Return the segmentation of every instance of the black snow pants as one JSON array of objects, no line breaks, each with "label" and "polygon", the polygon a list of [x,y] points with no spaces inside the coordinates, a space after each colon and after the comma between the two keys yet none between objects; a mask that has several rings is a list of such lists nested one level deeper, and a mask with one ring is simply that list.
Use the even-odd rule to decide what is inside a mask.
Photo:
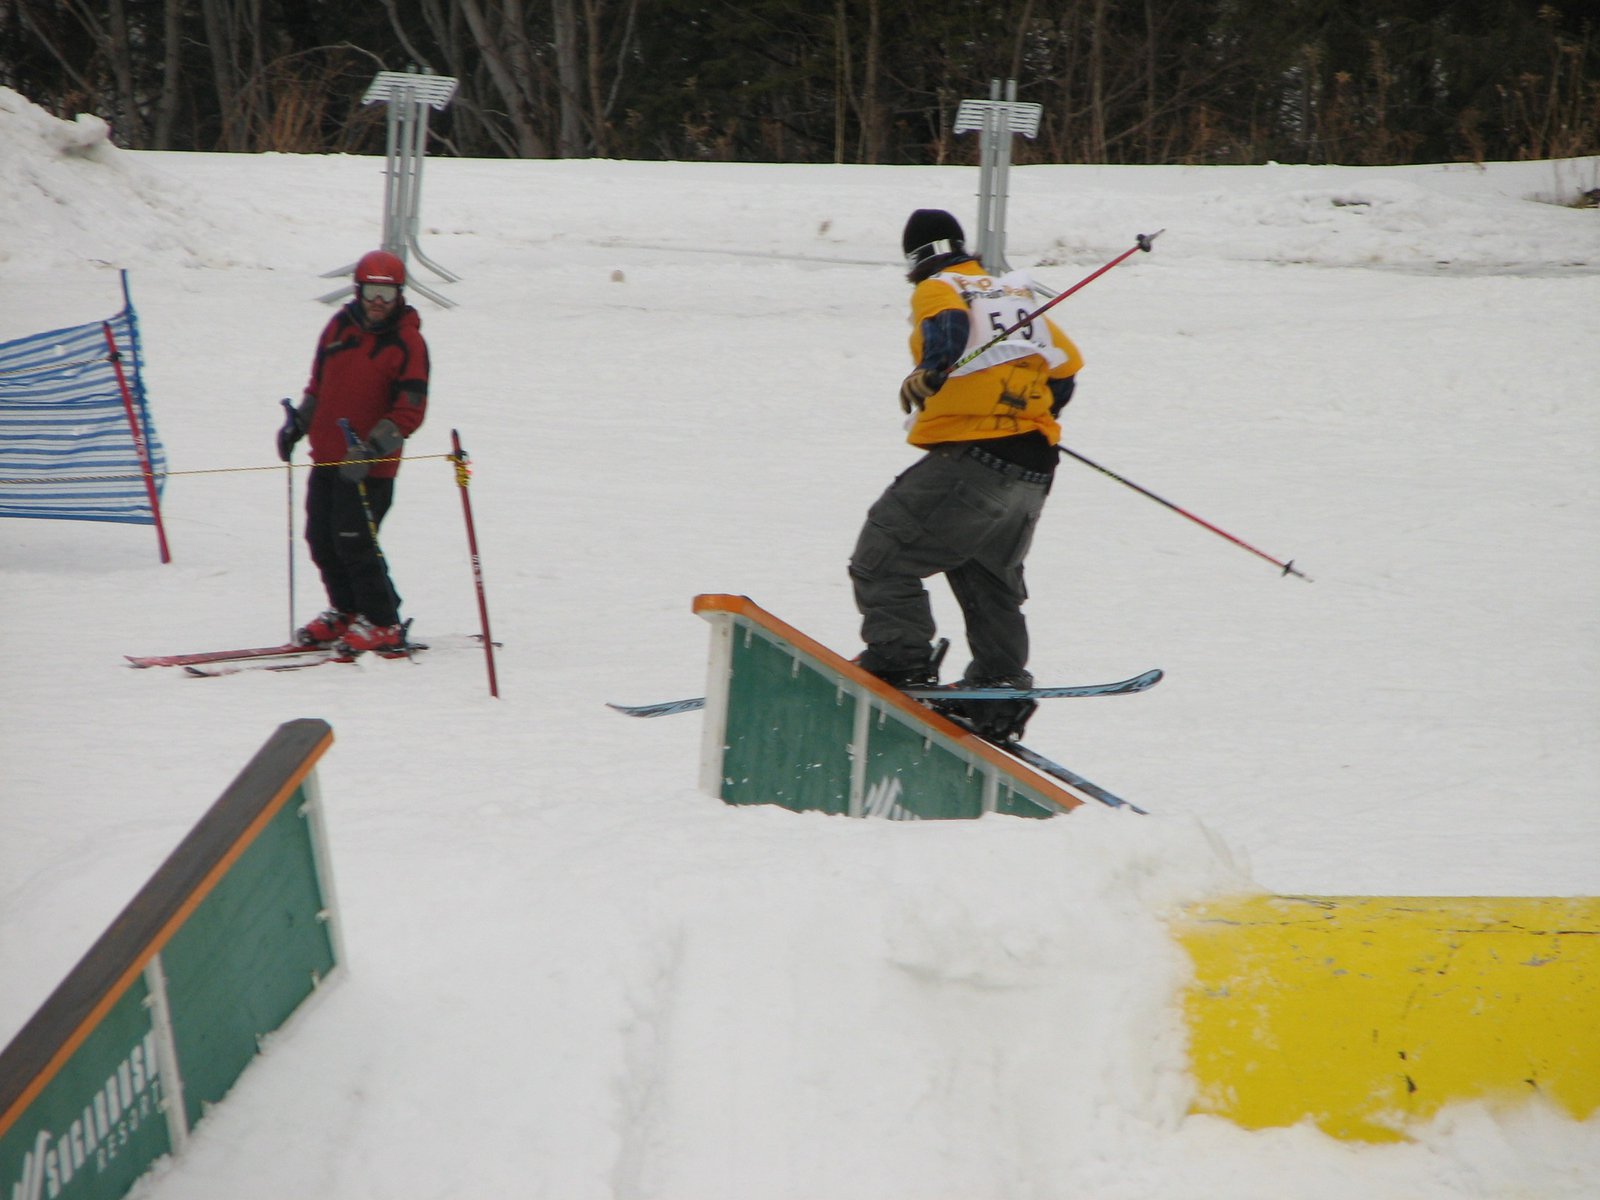
[{"label": "black snow pants", "polygon": [[[369,525],[359,485],[343,478],[337,468],[315,468],[307,485],[305,534],[312,558],[322,577],[330,607],[342,613],[363,615],[376,626],[398,624],[400,600],[389,575],[387,563]],[[364,480],[367,505],[373,525],[380,525],[392,502],[395,482],[394,478]]]},{"label": "black snow pants", "polygon": [[1023,567],[1049,490],[1050,476],[1021,470],[963,444],[937,447],[895,479],[869,511],[849,565],[865,646],[860,665],[875,672],[912,667],[927,662],[936,626],[923,579],[944,573],[963,613],[972,661],[964,676],[972,682],[1028,682],[1029,638],[1022,605],[1027,596]]}]

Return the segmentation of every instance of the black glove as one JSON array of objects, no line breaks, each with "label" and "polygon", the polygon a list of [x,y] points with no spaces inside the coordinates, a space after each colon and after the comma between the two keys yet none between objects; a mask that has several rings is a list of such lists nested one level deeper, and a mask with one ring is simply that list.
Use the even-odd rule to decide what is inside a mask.
[{"label": "black glove", "polygon": [[281,401],[286,412],[285,421],[276,436],[278,454],[281,460],[286,462],[290,461],[294,446],[304,437],[306,429],[301,416],[287,398]]},{"label": "black glove", "polygon": [[1076,383],[1075,376],[1070,376],[1063,379],[1047,379],[1047,384],[1052,396],[1050,409],[1052,417],[1058,417],[1073,395]]},{"label": "black glove", "polygon": [[928,399],[942,388],[947,379],[947,374],[942,371],[919,368],[906,377],[901,386],[899,394],[900,402],[903,412],[909,414],[922,407]]},{"label": "black glove", "polygon": [[372,461],[392,456],[402,446],[404,439],[392,421],[384,419],[375,424],[367,439],[356,438],[348,445],[345,456],[347,461],[339,468],[341,476],[349,482],[362,482],[368,475]]}]

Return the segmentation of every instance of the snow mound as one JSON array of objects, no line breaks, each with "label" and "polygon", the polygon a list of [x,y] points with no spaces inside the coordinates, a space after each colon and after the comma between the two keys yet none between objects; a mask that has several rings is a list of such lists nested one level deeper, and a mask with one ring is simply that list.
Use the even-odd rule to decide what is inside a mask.
[{"label": "snow mound", "polygon": [[110,142],[110,128],[102,118],[84,113],[71,122],[56,118],[12,89],[0,87],[0,227],[26,231],[27,237],[0,240],[0,264],[10,269],[55,268],[88,261],[119,267],[177,262],[193,266],[217,266],[204,247],[217,239],[217,224],[208,217],[196,194]]}]

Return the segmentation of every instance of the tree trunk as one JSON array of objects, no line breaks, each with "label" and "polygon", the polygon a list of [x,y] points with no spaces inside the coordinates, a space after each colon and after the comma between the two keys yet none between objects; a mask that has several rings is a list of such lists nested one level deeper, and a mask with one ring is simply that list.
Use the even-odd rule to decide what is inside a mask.
[{"label": "tree trunk", "polygon": [[[586,0],[588,27],[590,31],[591,95],[591,135],[596,155],[609,156],[613,150],[611,118],[626,75],[630,52],[636,38],[639,0],[625,0],[616,39],[609,45],[599,35],[604,0]],[[609,56],[615,63],[609,83],[604,76],[604,63]]]},{"label": "tree trunk", "polygon": [[[558,125],[557,156],[565,159],[583,156],[582,85],[583,74],[578,46],[577,22],[573,0],[551,0],[552,28],[556,60],[558,100]],[[589,32],[592,38],[596,32],[591,28]]]},{"label": "tree trunk", "polygon": [[1017,23],[1016,32],[1008,78],[1015,80],[1021,78],[1024,52],[1032,20],[1033,0],[1026,0]]},{"label": "tree trunk", "polygon": [[1090,91],[1088,145],[1086,147],[1089,162],[1104,163],[1106,159],[1105,68],[1106,16],[1107,0],[1094,0],[1090,34]]},{"label": "tree trunk", "polygon": [[863,71],[862,130],[862,162],[877,165],[881,160],[885,131],[883,127],[879,88],[881,49],[881,21],[880,0],[868,0],[868,28]]},{"label": "tree trunk", "polygon": [[131,43],[126,12],[122,0],[110,0],[107,13],[109,32],[105,47],[111,68],[117,95],[117,106],[121,119],[123,143],[131,148],[147,148],[145,126],[135,85]]},{"label": "tree trunk", "polygon": [[216,148],[227,152],[241,149],[238,91],[233,51],[234,39],[225,0],[201,0],[201,10],[207,43],[211,55],[213,88],[217,99],[220,132]]},{"label": "tree trunk", "polygon": [[1157,76],[1158,70],[1158,32],[1153,0],[1145,0],[1145,18],[1147,38],[1145,56],[1145,120],[1143,159],[1144,163],[1153,163],[1154,159],[1158,102]]},{"label": "tree trunk", "polygon": [[154,124],[151,148],[158,150],[171,150],[178,98],[181,69],[181,56],[180,43],[183,0],[166,0],[163,9],[163,28],[162,43],[163,53],[162,82],[154,117]]},{"label": "tree trunk", "polygon": [[602,66],[603,61],[601,29],[603,24],[604,0],[584,0],[584,25],[587,35],[585,41],[584,74],[586,122],[591,154],[602,157],[607,154],[606,119]]},{"label": "tree trunk", "polygon": [[842,164],[845,160],[847,116],[852,85],[846,5],[846,0],[836,0],[834,29],[835,33],[834,108],[834,164]]},{"label": "tree trunk", "polygon": [[521,90],[499,42],[491,34],[479,0],[457,0],[488,73],[507,108],[517,156],[527,158],[549,157],[547,145],[534,127],[528,113],[527,98]]}]

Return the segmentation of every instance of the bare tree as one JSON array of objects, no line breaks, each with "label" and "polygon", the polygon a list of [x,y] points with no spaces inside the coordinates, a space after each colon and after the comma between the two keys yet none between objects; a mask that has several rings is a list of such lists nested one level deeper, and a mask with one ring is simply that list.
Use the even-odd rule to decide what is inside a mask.
[{"label": "bare tree", "polygon": [[859,32],[851,26],[846,0],[837,0],[833,21],[834,61],[834,162],[844,162],[848,152],[847,116],[853,112],[858,132],[856,161],[871,164],[880,162],[887,133],[887,124],[881,99],[882,56],[881,0],[865,0],[865,36],[861,41],[860,82],[859,91],[856,82],[857,68],[852,49],[857,43]]},{"label": "bare tree", "polygon": [[171,148],[178,100],[181,69],[180,37],[184,4],[181,0],[167,0],[163,7],[162,46],[163,55],[161,87],[155,110],[153,134],[150,145],[152,149],[163,150]]},{"label": "bare tree", "polygon": [[837,165],[845,162],[847,116],[853,100],[853,69],[850,49],[851,45],[846,0],[836,0],[834,22],[834,103],[833,160]]},{"label": "bare tree", "polygon": [[200,0],[206,43],[210,51],[212,83],[222,121],[221,150],[242,150],[242,133],[238,119],[238,87],[232,15],[225,0]]},{"label": "bare tree", "polygon": [[[457,141],[470,144],[481,141],[493,146],[500,154],[516,155],[516,139],[507,133],[499,116],[499,105],[491,102],[484,63],[467,28],[459,6],[451,0],[422,0],[417,4],[424,26],[415,30],[403,22],[397,8],[397,0],[383,0],[391,27],[407,57],[417,66],[458,79],[458,91],[451,107],[452,123],[457,132]],[[442,137],[437,127],[430,127],[430,137]]]},{"label": "bare tree", "polygon": [[146,146],[144,123],[136,88],[132,58],[133,48],[126,11],[122,0],[109,0],[107,7],[107,27],[108,39],[105,48],[115,83],[118,110],[128,144],[134,146]]},{"label": "bare tree", "polygon": [[1085,151],[1089,162],[1102,162],[1106,161],[1107,139],[1106,87],[1107,0],[1093,0],[1090,30],[1089,71],[1088,140]]},{"label": "bare tree", "polygon": [[56,24],[63,14],[61,6],[57,4],[16,0],[16,18],[21,29],[34,42],[44,49],[50,60],[55,62],[65,80],[85,98],[97,97],[100,90],[93,78],[95,65],[72,52],[66,36],[68,32]]},{"label": "bare tree", "polygon": [[533,115],[539,105],[531,50],[528,44],[520,0],[502,0],[498,10],[492,3],[486,6],[478,0],[457,0],[490,77],[505,104],[516,154],[525,158],[548,158],[549,143],[536,126]]},{"label": "bare tree", "polygon": [[583,133],[581,81],[584,75],[578,48],[578,24],[573,0],[551,0],[552,27],[556,66],[559,123],[557,143],[557,155],[563,158],[578,157],[582,153]]},{"label": "bare tree", "polygon": [[[584,26],[587,31],[587,57],[588,108],[586,116],[594,153],[604,156],[610,153],[612,144],[611,119],[626,77],[630,54],[635,41],[639,0],[625,0],[620,19],[611,23],[612,37],[602,37],[602,30],[607,28],[605,0],[584,0]],[[608,62],[612,64],[609,79],[605,76]]]},{"label": "bare tree", "polygon": [[886,132],[880,100],[881,40],[881,19],[880,0],[867,0],[867,34],[862,71],[862,120],[861,161],[868,164],[877,164],[881,157],[884,137]]}]

